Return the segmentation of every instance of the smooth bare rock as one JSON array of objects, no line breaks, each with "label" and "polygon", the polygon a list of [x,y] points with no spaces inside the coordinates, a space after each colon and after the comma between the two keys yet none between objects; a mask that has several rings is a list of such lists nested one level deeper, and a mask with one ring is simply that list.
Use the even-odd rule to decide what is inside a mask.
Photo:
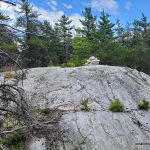
[{"label": "smooth bare rock", "polygon": [[[150,101],[150,76],[132,69],[124,67],[121,67],[97,65],[98,66],[87,66],[75,68],[58,68],[60,67],[34,68],[29,70],[24,81],[23,87],[27,92],[30,98],[30,102],[33,106],[43,108],[47,107],[60,109],[66,111],[68,114],[63,115],[60,122],[60,126],[68,131],[65,134],[72,143],[66,145],[66,150],[73,150],[77,147],[84,150],[146,150],[150,150],[150,111],[138,111],[137,105],[140,100],[144,98]],[[116,98],[120,99],[124,103],[126,112],[122,113],[113,113],[108,110],[111,101]],[[81,110],[81,101],[86,98],[90,99],[88,105],[91,111],[85,112]],[[138,145],[138,143],[148,143],[144,145]]]},{"label": "smooth bare rock", "polygon": [[46,150],[46,145],[45,147],[46,143],[45,145],[46,141],[46,139],[44,138],[39,138],[33,137],[29,143],[28,142],[27,149],[32,150]]}]

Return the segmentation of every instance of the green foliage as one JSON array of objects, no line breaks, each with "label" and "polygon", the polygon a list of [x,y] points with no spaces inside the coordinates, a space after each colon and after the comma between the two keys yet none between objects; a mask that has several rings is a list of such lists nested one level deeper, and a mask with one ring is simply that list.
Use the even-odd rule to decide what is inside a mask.
[{"label": "green foliage", "polygon": [[23,130],[19,130],[17,131],[13,134],[12,135],[8,135],[8,136],[2,139],[1,138],[1,143],[2,143],[6,146],[12,146],[13,147],[14,146],[21,147],[21,143],[25,142],[27,138],[27,132]]},{"label": "green foliage", "polygon": [[[10,54],[14,54],[18,52],[17,49],[17,45],[14,41],[15,35],[14,37],[13,33],[8,27],[1,25],[0,28],[0,49],[1,49]],[[9,16],[5,16],[0,10],[0,23],[3,24],[7,24],[10,19],[9,20]]]},{"label": "green foliage", "polygon": [[66,64],[71,63],[73,67],[77,67],[82,66],[86,63],[86,59],[80,60],[74,58],[76,57],[73,58],[72,56],[71,60]]},{"label": "green foliage", "polygon": [[109,110],[113,112],[124,112],[124,106],[122,102],[118,99],[113,100],[110,104],[109,109]]},{"label": "green foliage", "polygon": [[55,28],[57,29],[56,32],[57,30],[57,34],[60,38],[60,40],[63,46],[61,50],[62,50],[63,56],[62,56],[64,60],[62,61],[65,63],[67,63],[69,59],[71,52],[70,54],[71,50],[71,41],[72,33],[71,31],[73,28],[71,25],[72,20],[69,20],[69,17],[65,16],[67,15],[62,15],[60,19],[59,18],[58,23],[55,24]]},{"label": "green foliage", "polygon": [[24,144],[20,143],[21,144],[18,144],[14,146],[10,146],[10,149],[13,150],[25,150],[25,148]]},{"label": "green foliage", "polygon": [[147,100],[144,99],[140,101],[138,105],[138,108],[142,110],[148,110],[150,107],[150,102]]},{"label": "green foliage", "polygon": [[[82,35],[89,40],[92,40],[93,39],[93,35],[96,30],[96,16],[93,16],[92,13],[92,9],[90,8],[85,8],[85,9],[82,13],[84,17],[84,20],[80,20],[81,24],[83,25],[83,29],[80,29]],[[79,29],[78,30],[79,32]]]},{"label": "green foliage", "polygon": [[74,38],[72,42],[73,51],[73,55],[72,53],[71,58],[69,62],[73,62],[75,65],[76,66],[80,66],[84,65],[86,61],[90,56],[91,55],[90,52],[92,48],[92,46],[91,42],[87,39],[83,37],[77,36],[75,37]]},{"label": "green foliage", "polygon": [[98,39],[99,37],[102,43],[103,44],[107,44],[108,42],[112,42],[114,40],[114,36],[113,29],[114,25],[109,18],[110,16],[110,15],[104,12],[104,9],[103,12],[101,14],[100,19],[98,23]]},{"label": "green foliage", "polygon": [[61,64],[60,66],[61,68],[65,68],[66,66],[66,64]]},{"label": "green foliage", "polygon": [[68,64],[61,64],[62,69],[63,68],[68,67],[75,67],[75,63],[71,62],[66,63]]},{"label": "green foliage", "polygon": [[82,104],[82,108],[80,108],[84,111],[89,111],[88,103],[88,99],[87,98],[83,100],[82,99],[81,106]]},{"label": "green foliage", "polygon": [[86,63],[86,59],[82,59],[82,60],[75,61],[75,65],[76,67],[81,66],[82,66]]},{"label": "green foliage", "polygon": [[70,25],[72,21],[68,19],[70,18],[65,15],[62,15],[58,22],[57,24],[56,22],[56,28],[57,26],[59,36],[60,36],[63,41],[63,42],[67,42],[66,41],[67,38],[71,38],[72,36],[71,29],[74,27],[70,26]]},{"label": "green foliage", "polygon": [[[0,48],[6,52],[15,56],[20,55],[21,64],[28,68],[33,67],[37,67],[58,66],[62,64],[62,67],[75,67],[84,65],[86,61],[90,56],[94,56],[101,60],[100,64],[106,65],[121,66],[125,66],[133,68],[146,73],[150,75],[150,23],[146,16],[142,13],[141,18],[135,20],[131,23],[127,23],[123,25],[118,20],[115,24],[110,18],[111,16],[107,13],[103,11],[99,16],[94,16],[91,8],[85,8],[83,11],[83,19],[80,21],[83,27],[75,29],[77,34],[73,36],[71,21],[65,14],[58,20],[54,27],[47,21],[40,21],[37,14],[28,0],[20,0],[20,12],[18,16],[16,24],[14,26],[18,27],[23,28],[25,32],[20,39],[20,32],[15,31],[16,33],[14,36],[14,31],[6,26],[0,26]],[[0,12],[0,24],[9,24],[10,20],[9,17]],[[99,18],[97,22],[96,24],[96,18]]]},{"label": "green foliage", "polygon": [[67,67],[75,67],[75,64],[72,62],[68,62],[67,65]]},{"label": "green foliage", "polygon": [[9,16],[5,16],[4,13],[0,12],[0,22],[6,21],[10,20]]},{"label": "green foliage", "polygon": [[20,15],[17,19],[16,26],[20,27],[25,29],[25,35],[23,40],[21,39],[19,40],[22,40],[22,59],[25,67],[35,67],[39,66],[44,67],[48,65],[49,61],[48,51],[46,47],[45,46],[45,39],[43,39],[41,35],[41,38],[40,36],[36,36],[36,34],[39,35],[39,32],[41,32],[40,25],[41,25],[38,20],[38,15],[36,11],[34,11],[32,5],[27,1],[29,0],[21,0],[20,2],[21,8],[20,6],[21,17]]},{"label": "green foliage", "polygon": [[40,111],[46,115],[50,113],[51,111],[51,109],[49,108],[45,108]]},{"label": "green foliage", "polygon": [[85,53],[84,51],[89,51],[91,47],[91,44],[89,40],[83,37],[77,36],[75,36],[72,42],[74,42],[72,44],[74,49],[77,50],[81,49],[82,50],[81,53],[83,51],[85,55]]}]

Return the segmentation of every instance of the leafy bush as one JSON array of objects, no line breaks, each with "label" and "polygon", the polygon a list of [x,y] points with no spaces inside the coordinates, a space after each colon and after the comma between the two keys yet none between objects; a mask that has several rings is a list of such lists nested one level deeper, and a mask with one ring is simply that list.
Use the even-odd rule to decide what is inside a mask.
[{"label": "leafy bush", "polygon": [[27,137],[27,132],[23,130],[19,130],[13,134],[6,137],[2,139],[1,138],[1,143],[2,143],[7,146],[9,146],[18,145],[19,147],[19,144],[26,141]]},{"label": "leafy bush", "polygon": [[60,67],[63,68],[67,66],[65,64],[61,64]]},{"label": "leafy bush", "polygon": [[61,64],[61,66],[62,68],[67,67],[75,67],[75,63],[71,62],[66,63],[68,64]]},{"label": "leafy bush", "polygon": [[124,112],[124,106],[122,102],[118,99],[113,100],[110,104],[109,109],[109,110],[113,112]]},{"label": "leafy bush", "polygon": [[86,99],[81,102],[82,108],[81,109],[85,111],[89,111],[88,103],[88,99]]},{"label": "leafy bush", "polygon": [[51,110],[49,109],[51,108],[45,108],[40,111],[46,115],[49,114]]},{"label": "leafy bush", "polygon": [[147,100],[144,99],[140,101],[138,105],[138,108],[142,110],[148,110],[150,107],[150,102]]},{"label": "leafy bush", "polygon": [[81,60],[79,62],[79,60],[75,62],[75,65],[76,67],[86,65],[84,64],[88,61],[85,59]]},{"label": "leafy bush", "polygon": [[67,67],[75,67],[75,64],[72,62],[68,62],[67,65]]},{"label": "leafy bush", "polygon": [[11,146],[10,149],[13,150],[25,150],[25,148],[24,144],[21,143],[14,146]]}]

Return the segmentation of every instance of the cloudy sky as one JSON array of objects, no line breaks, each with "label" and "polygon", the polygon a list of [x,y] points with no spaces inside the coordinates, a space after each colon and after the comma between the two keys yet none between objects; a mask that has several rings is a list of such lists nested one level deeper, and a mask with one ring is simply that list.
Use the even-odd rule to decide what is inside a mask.
[{"label": "cloudy sky", "polygon": [[[69,16],[72,21],[72,25],[76,27],[81,27],[80,21],[78,20],[83,18],[82,15],[82,10],[86,7],[92,7],[93,9],[93,14],[99,16],[101,11],[104,9],[107,13],[108,12],[111,16],[112,21],[117,21],[115,20],[120,19],[122,23],[131,22],[135,19],[139,19],[141,16],[142,11],[148,18],[150,21],[150,13],[149,8],[150,4],[150,0],[29,0],[32,5],[33,5],[33,9],[37,11],[40,14],[39,19],[43,20],[47,20],[53,25],[64,13]],[[0,3],[0,10],[2,10],[13,19],[17,18],[16,17],[16,13],[12,12],[15,8],[9,7],[4,4]]]}]

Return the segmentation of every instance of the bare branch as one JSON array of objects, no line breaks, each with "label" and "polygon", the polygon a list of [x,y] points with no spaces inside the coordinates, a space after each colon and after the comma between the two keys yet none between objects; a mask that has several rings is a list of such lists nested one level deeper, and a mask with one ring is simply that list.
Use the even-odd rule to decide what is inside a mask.
[{"label": "bare branch", "polygon": [[[28,34],[33,35],[39,37],[43,37],[48,38],[52,36],[49,36],[43,35],[41,34],[42,35],[38,34],[30,32],[27,32],[26,30],[26,32],[22,30],[16,28],[10,25],[6,24],[0,23],[0,26],[4,27],[4,26],[12,29],[23,34]],[[51,34],[54,35],[56,34]]]}]

